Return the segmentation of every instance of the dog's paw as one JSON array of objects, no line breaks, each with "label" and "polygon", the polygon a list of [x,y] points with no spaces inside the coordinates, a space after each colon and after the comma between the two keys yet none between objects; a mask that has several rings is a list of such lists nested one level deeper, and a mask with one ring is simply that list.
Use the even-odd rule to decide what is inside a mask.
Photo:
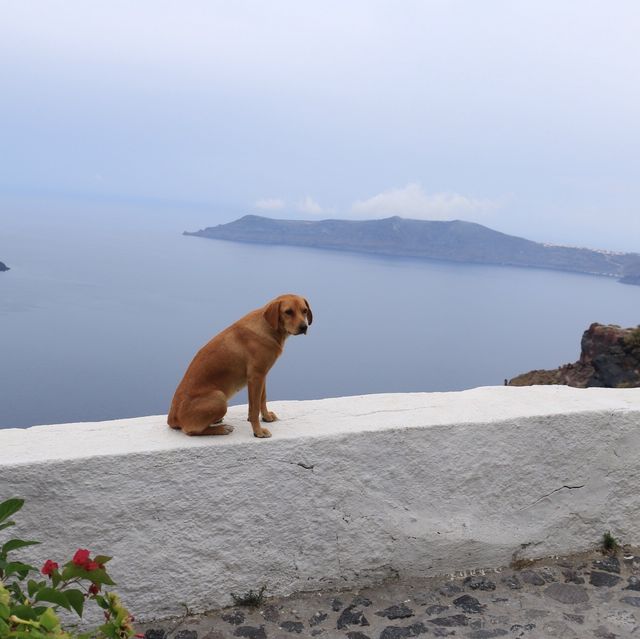
[{"label": "dog's paw", "polygon": [[271,433],[268,429],[264,428],[260,428],[258,432],[254,432],[254,436],[260,438],[269,438],[273,435]]},{"label": "dog's paw", "polygon": [[270,422],[277,421],[278,419],[277,415],[273,412],[269,411],[267,413],[262,415],[262,421],[266,422]]}]

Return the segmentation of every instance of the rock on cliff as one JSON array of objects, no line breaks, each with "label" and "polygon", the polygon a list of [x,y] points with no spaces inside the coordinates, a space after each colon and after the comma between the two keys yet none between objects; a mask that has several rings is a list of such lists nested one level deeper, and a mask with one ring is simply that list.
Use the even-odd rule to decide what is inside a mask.
[{"label": "rock on cliff", "polygon": [[521,386],[543,384],[559,384],[582,388],[591,387],[623,388],[628,387],[640,387],[640,326],[626,329],[615,325],[602,325],[594,322],[584,333],[581,342],[581,353],[579,361],[551,370],[534,370],[511,379],[508,385]]},{"label": "rock on cliff", "polygon": [[10,270],[4,263],[0,261],[0,272],[6,271]]}]

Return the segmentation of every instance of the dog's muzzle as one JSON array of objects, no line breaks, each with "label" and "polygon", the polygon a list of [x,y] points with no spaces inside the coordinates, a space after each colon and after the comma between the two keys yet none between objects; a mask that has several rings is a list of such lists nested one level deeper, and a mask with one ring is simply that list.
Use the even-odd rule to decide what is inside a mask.
[{"label": "dog's muzzle", "polygon": [[306,334],[307,332],[308,326],[305,324],[298,326],[298,334]]}]

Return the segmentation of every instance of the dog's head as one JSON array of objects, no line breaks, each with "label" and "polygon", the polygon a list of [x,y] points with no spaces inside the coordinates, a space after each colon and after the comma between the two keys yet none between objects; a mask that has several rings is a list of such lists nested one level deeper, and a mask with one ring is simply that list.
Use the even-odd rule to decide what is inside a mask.
[{"label": "dog's head", "polygon": [[308,326],[311,325],[313,317],[310,307],[306,299],[296,295],[289,294],[277,297],[266,305],[264,309],[263,316],[268,323],[274,330],[281,331],[289,335],[306,334]]}]

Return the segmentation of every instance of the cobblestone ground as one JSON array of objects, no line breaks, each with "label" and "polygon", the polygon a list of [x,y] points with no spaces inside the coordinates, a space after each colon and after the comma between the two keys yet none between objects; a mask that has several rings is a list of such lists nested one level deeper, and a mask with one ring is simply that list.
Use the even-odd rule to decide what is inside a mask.
[{"label": "cobblestone ground", "polygon": [[148,639],[222,639],[242,637],[250,639],[292,639],[298,637],[318,637],[322,639],[399,639],[409,637],[458,637],[472,639],[487,639],[495,637],[583,639],[593,637],[597,639],[640,638],[640,558],[637,551],[612,556],[593,553],[536,562],[519,570],[484,571],[473,575],[435,578],[418,583],[393,582],[374,588],[352,591],[305,593],[285,598],[265,599],[259,607],[233,607],[212,613],[147,624],[138,629]]}]

